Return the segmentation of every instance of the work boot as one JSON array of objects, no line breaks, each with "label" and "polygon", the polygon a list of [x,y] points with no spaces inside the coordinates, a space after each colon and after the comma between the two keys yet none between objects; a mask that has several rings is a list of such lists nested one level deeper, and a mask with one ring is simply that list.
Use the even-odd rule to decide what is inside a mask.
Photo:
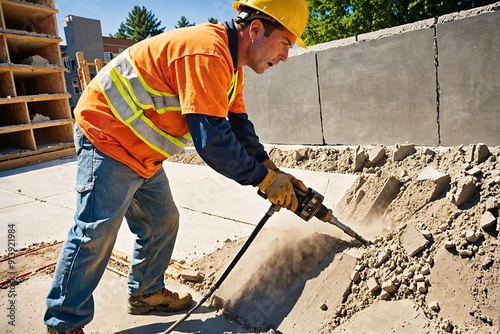
[{"label": "work boot", "polygon": [[85,334],[82,328],[78,328],[63,332],[61,332],[53,328],[49,327],[47,327],[47,333],[50,334]]},{"label": "work boot", "polygon": [[188,292],[179,293],[170,291],[165,288],[163,288],[155,293],[138,296],[129,296],[128,301],[128,313],[135,315],[144,314],[151,311],[174,312],[183,310],[189,307],[192,302],[192,297]]}]

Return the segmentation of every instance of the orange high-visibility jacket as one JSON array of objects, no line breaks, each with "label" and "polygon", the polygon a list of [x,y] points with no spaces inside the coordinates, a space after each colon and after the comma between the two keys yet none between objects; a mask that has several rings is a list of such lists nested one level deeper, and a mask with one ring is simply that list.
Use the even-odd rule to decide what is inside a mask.
[{"label": "orange high-visibility jacket", "polygon": [[142,41],[130,47],[104,67],[85,89],[75,110],[75,118],[82,131],[95,147],[105,154],[127,165],[142,176],[148,178],[155,174],[162,166],[163,161],[180,150],[190,138],[189,131],[184,114],[195,113],[227,118],[229,110],[235,113],[246,113],[242,94],[243,88],[243,71],[241,67],[235,69],[229,48],[228,36],[223,24],[207,24],[173,30]]}]

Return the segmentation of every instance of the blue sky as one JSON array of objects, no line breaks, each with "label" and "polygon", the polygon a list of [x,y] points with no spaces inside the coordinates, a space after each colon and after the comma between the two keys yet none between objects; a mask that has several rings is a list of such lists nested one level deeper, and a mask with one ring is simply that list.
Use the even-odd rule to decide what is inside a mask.
[{"label": "blue sky", "polygon": [[104,1],[90,0],[55,0],[55,7],[59,12],[56,17],[59,30],[59,36],[65,41],[63,22],[64,17],[71,15],[100,20],[103,37],[116,33],[119,27],[120,23],[125,21],[128,14],[135,5],[143,6],[152,11],[156,18],[161,21],[161,27],[165,26],[167,30],[174,29],[181,16],[185,16],[191,23],[200,23],[205,22],[212,16],[221,22],[233,18],[236,14],[231,4],[232,0],[152,0],[148,1],[132,0],[108,0]]}]

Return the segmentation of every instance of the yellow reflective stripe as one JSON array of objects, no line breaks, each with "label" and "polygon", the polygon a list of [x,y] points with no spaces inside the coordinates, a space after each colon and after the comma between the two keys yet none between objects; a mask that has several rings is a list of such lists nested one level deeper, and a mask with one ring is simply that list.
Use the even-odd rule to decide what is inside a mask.
[{"label": "yellow reflective stripe", "polygon": [[167,158],[171,156],[172,155],[168,153],[153,145],[148,141],[132,126],[121,117],[121,115],[116,109],[111,101],[109,97],[106,93],[105,90],[99,81],[98,80],[98,84],[108,104],[108,105],[117,119],[119,119],[122,123],[126,124],[131,131],[145,143],[150,147],[161,154],[167,157]]},{"label": "yellow reflective stripe", "polygon": [[[141,120],[151,127],[156,133],[162,136],[170,142],[179,148],[179,149],[183,147],[188,142],[184,142],[180,139],[184,137],[179,137],[179,138],[172,136],[166,133],[160,129],[149,119],[144,115],[142,117],[141,115]],[[157,148],[161,150],[159,147]]]},{"label": "yellow reflective stripe", "polygon": [[[113,105],[106,93],[104,95],[113,113],[122,123],[126,124],[131,131],[146,144],[151,148],[161,154],[168,158],[172,155],[178,153],[182,147],[184,147],[191,138],[190,132],[179,138],[183,138],[185,140],[180,140],[180,139],[167,134],[158,128],[144,115],[139,118],[130,118],[128,122],[123,119],[118,111]],[[169,152],[154,144],[150,141],[145,138],[136,128],[139,125],[133,122],[138,120],[142,121],[144,122],[154,129],[156,133],[161,135],[171,143],[166,145],[171,151]],[[171,150],[173,145],[177,146],[177,150],[175,152]],[[98,83],[101,89],[104,92],[104,90],[99,81]]]},{"label": "yellow reflective stripe", "polygon": [[124,54],[125,59],[121,58],[121,62],[116,62],[115,66],[120,74],[121,80],[128,88],[135,103],[143,109],[148,109],[152,108],[161,113],[169,111],[181,111],[180,101],[177,95],[165,92],[161,92],[150,87],[144,80],[131,59],[127,49]]},{"label": "yellow reflective stripe", "polygon": [[116,67],[110,66],[115,64],[114,63],[109,66],[102,69],[98,74],[97,81],[102,92],[107,102],[115,117],[130,128],[133,133],[151,148],[168,158],[172,155],[178,153],[180,149],[191,140],[191,136],[189,132],[180,137],[175,137],[168,134],[157,127],[151,120],[147,118],[136,97],[135,99],[134,84],[120,73],[120,68],[125,72],[131,68],[125,69],[118,63]]},{"label": "yellow reflective stripe", "polygon": [[[111,79],[115,85],[118,92],[128,106],[130,111],[133,113],[128,113],[124,115],[127,119],[120,118],[122,122],[128,125],[135,119],[143,114],[143,109],[138,109],[134,99],[130,96],[129,92],[126,92],[122,85],[127,83],[121,80],[121,75],[119,74],[117,69],[113,67],[110,71],[109,75]],[[109,102],[112,102],[108,100],[108,105],[112,105]],[[112,108],[113,110],[117,110],[113,107]]]},{"label": "yellow reflective stripe", "polygon": [[234,100],[236,96],[237,87],[238,79],[238,75],[239,71],[237,71],[233,73],[233,74],[231,82],[231,86],[228,92],[227,91],[228,99],[228,105],[232,105],[231,104]]},{"label": "yellow reflective stripe", "polygon": [[174,94],[172,94],[164,92],[159,91],[154,89],[147,84],[140,73],[140,72],[135,65],[132,59],[131,59],[129,50],[127,48],[125,57],[126,56],[128,63],[133,69],[138,78],[142,85],[146,90],[147,91],[155,95],[164,96],[177,96]]}]

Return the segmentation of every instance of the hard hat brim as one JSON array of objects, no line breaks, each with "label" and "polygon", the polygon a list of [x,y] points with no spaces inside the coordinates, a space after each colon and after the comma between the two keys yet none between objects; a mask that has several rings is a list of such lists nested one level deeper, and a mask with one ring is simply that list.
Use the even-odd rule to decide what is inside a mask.
[{"label": "hard hat brim", "polygon": [[303,40],[299,37],[297,37],[296,43],[299,47],[303,48],[307,48],[307,46]]}]

